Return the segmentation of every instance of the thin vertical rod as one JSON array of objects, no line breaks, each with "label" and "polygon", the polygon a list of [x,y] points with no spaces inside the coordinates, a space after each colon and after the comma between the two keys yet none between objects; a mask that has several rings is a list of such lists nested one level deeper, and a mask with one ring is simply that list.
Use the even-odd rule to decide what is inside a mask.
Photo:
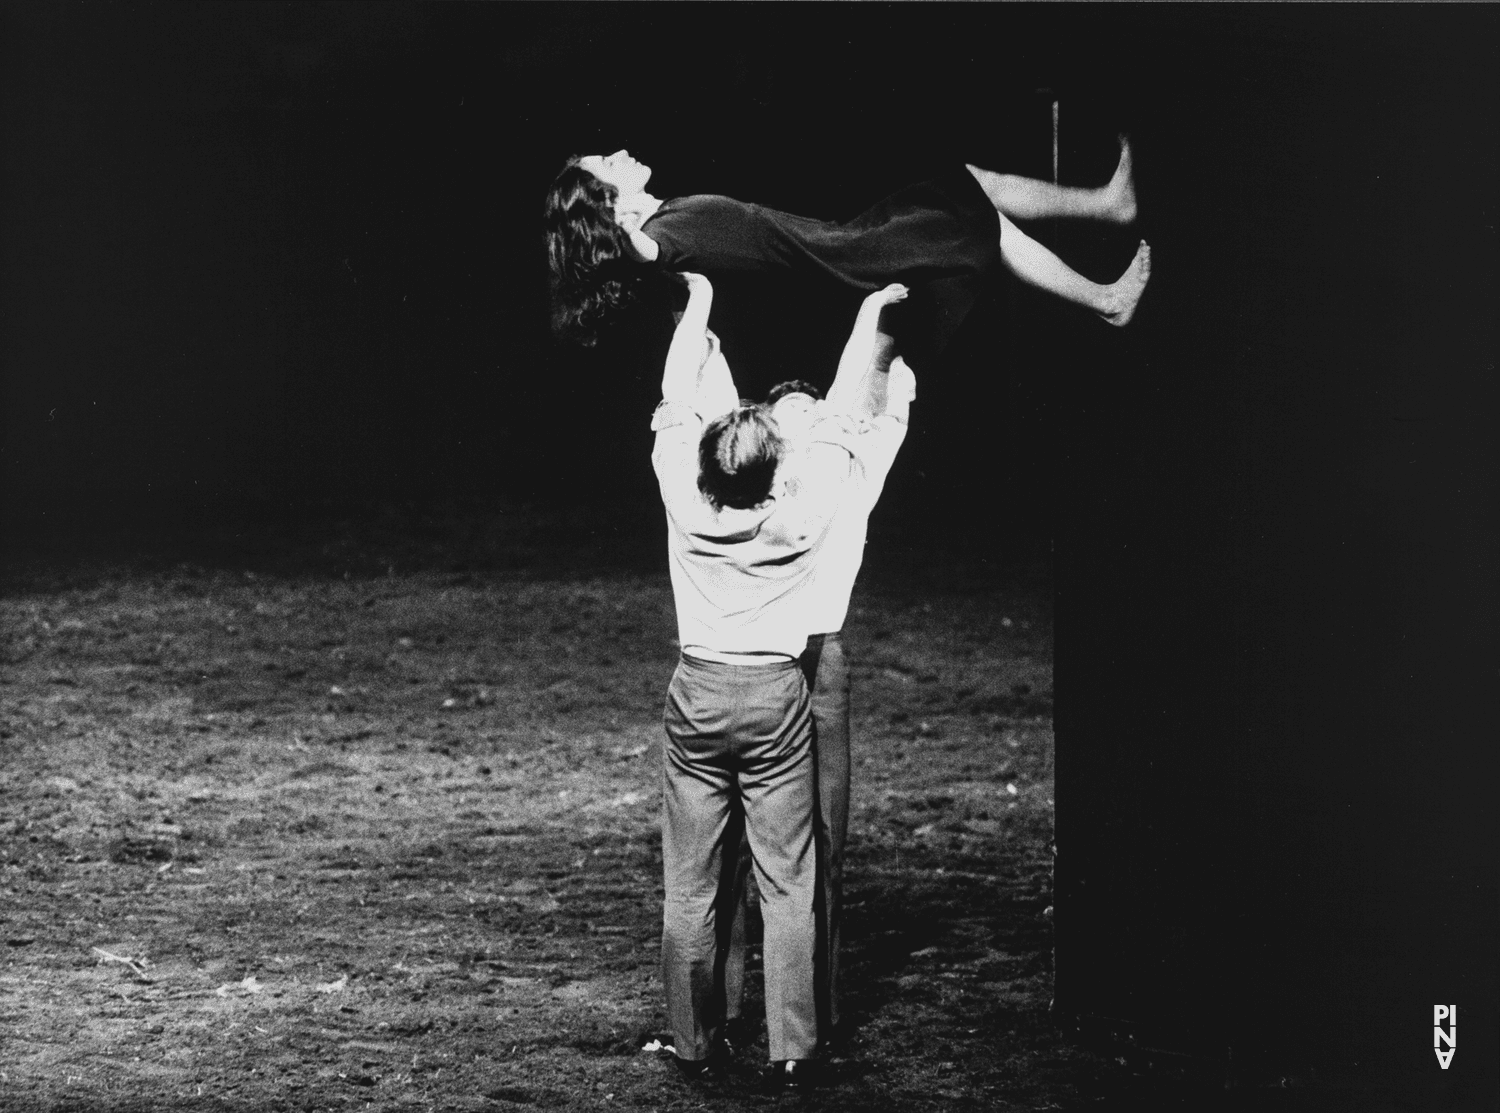
[{"label": "thin vertical rod", "polygon": [[1054,99],[1051,106],[1052,118],[1052,173],[1054,184],[1059,183],[1059,101]]}]

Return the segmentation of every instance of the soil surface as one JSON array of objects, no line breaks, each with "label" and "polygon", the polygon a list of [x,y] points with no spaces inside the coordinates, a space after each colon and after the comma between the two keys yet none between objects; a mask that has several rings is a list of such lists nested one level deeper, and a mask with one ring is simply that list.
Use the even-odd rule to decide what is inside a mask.
[{"label": "soil surface", "polygon": [[[657,965],[662,905],[658,821],[662,697],[677,654],[671,594],[657,537],[629,541],[511,518],[501,524],[400,539],[338,527],[278,546],[243,534],[239,557],[12,562],[0,595],[0,931],[0,1108],[31,1109],[742,1109],[784,1102],[758,1089],[764,1034],[722,1083],[688,1084],[648,1042],[666,1036]],[[1052,664],[1050,584],[1044,560],[993,564],[894,550],[871,561],[846,626],[855,680],[855,784],[847,871],[846,984],[857,1035],[833,1060],[833,1084],[798,1103],[828,1110],[1044,1109],[1093,1105],[1123,1068],[1069,1044],[1051,1023]]]}]

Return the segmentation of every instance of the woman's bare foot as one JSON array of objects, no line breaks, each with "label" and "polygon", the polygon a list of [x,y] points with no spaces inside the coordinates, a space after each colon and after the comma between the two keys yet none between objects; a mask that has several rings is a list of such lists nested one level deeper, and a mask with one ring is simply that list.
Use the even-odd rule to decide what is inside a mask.
[{"label": "woman's bare foot", "polygon": [[1143,239],[1135,256],[1122,276],[1104,289],[1103,307],[1098,310],[1100,316],[1108,323],[1117,327],[1122,327],[1128,324],[1132,318],[1149,279],[1151,267],[1151,254],[1149,245]]},{"label": "woman's bare foot", "polygon": [[1120,155],[1117,167],[1109,183],[1102,189],[1103,201],[1103,219],[1120,224],[1130,224],[1136,219],[1137,207],[1133,178],[1133,157],[1129,140],[1121,134],[1120,139]]}]

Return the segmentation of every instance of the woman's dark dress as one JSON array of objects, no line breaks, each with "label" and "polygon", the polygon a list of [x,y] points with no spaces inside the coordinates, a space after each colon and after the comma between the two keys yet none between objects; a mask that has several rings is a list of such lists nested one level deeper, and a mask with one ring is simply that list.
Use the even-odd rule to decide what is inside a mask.
[{"label": "woman's dark dress", "polygon": [[998,258],[1000,229],[997,213],[971,174],[961,166],[955,172],[899,190],[853,219],[840,223],[806,218],[717,195],[696,195],[668,200],[643,224],[643,232],[660,246],[659,263],[672,270],[706,273],[767,272],[785,268],[820,272],[843,285],[870,292],[899,281],[913,288],[912,301],[897,325],[898,341],[912,363],[937,354],[952,336],[975,301],[982,282]]}]

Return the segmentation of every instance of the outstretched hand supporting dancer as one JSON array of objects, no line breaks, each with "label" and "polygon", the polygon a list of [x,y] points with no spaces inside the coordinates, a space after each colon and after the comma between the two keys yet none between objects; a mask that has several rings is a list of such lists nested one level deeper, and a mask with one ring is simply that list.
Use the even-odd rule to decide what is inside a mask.
[{"label": "outstretched hand supporting dancer", "polygon": [[688,301],[677,322],[664,365],[662,388],[663,401],[689,403],[706,422],[726,412],[738,405],[738,397],[722,357],[715,359],[719,352],[717,337],[707,328],[713,301],[713,288],[705,276],[694,272],[681,275],[688,290]]},{"label": "outstretched hand supporting dancer", "polygon": [[889,376],[893,362],[903,357],[895,354],[894,341],[882,326],[882,314],[886,308],[906,300],[910,291],[905,285],[894,283],[866,297],[862,303],[853,328],[844,348],[826,400],[830,409],[862,416],[875,416],[886,413]]}]

